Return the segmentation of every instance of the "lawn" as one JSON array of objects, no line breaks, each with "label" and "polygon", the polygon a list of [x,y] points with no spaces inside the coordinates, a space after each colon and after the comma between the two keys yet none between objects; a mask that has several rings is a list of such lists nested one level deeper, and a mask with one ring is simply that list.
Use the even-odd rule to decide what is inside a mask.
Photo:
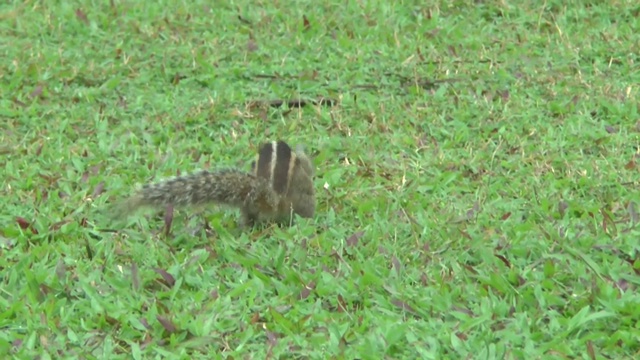
[{"label": "lawn", "polygon": [[[7,1],[0,5],[0,155],[3,210],[0,214],[0,356],[19,359],[265,359],[631,359],[640,357],[640,121],[639,92],[640,6],[634,1],[370,1],[160,1],[146,5],[132,1],[25,1]],[[198,170],[231,167],[248,169],[261,143],[278,139],[304,146],[314,157],[318,201],[315,218],[299,220],[293,227],[264,226],[248,229],[238,226],[238,212],[229,208],[177,209],[170,218],[162,210],[138,213],[123,224],[114,224],[104,210],[142,184]]]}]

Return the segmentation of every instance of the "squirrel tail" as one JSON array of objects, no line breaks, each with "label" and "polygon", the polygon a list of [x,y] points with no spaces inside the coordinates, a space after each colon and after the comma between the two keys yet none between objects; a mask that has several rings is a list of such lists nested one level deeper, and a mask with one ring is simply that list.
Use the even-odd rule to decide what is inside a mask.
[{"label": "squirrel tail", "polygon": [[277,211],[279,198],[266,179],[243,171],[232,169],[213,171],[202,171],[169,179],[156,183],[144,185],[133,195],[118,205],[114,215],[121,218],[126,216],[142,208],[153,208],[157,209],[171,205],[175,207],[200,206],[211,204],[225,205],[245,210],[258,211],[268,214]]}]

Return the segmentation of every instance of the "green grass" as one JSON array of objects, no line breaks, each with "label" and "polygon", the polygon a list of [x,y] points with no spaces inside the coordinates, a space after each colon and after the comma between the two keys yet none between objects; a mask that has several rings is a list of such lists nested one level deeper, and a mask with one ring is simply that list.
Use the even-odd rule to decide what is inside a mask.
[{"label": "green grass", "polygon": [[[131,358],[488,359],[633,359],[640,354],[639,158],[640,6],[634,1],[353,1],[325,1],[139,2],[114,0],[101,2],[14,1],[0,5],[0,152],[3,209],[0,216],[0,354],[4,358]],[[163,212],[138,215],[115,233],[100,211],[142,183],[198,169],[232,166],[247,168],[260,143],[278,138],[304,145],[313,153],[317,170],[318,216],[290,228],[238,229],[236,212],[214,207],[205,211],[177,211],[169,235],[164,232]],[[322,97],[340,100],[335,106],[307,106],[300,109],[249,107],[250,101]]]}]

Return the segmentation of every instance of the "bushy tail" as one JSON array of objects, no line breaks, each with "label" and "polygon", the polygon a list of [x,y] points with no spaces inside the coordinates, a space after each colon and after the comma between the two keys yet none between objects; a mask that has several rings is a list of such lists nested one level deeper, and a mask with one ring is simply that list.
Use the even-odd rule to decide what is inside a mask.
[{"label": "bushy tail", "polygon": [[269,209],[276,209],[278,200],[277,196],[271,189],[266,179],[260,178],[249,173],[233,169],[226,169],[215,171],[203,171],[162,181],[157,183],[144,185],[133,195],[117,205],[114,210],[114,215],[119,218],[125,217],[142,208],[153,208],[158,210],[171,205],[177,208],[213,204],[225,205],[237,208],[243,208],[253,206]]}]

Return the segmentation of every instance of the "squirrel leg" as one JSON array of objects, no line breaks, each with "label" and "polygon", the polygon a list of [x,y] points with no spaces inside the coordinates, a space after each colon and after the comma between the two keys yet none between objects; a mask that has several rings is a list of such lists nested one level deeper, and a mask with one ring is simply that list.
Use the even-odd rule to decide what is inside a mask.
[{"label": "squirrel leg", "polygon": [[258,218],[258,214],[259,213],[250,211],[249,209],[245,208],[241,209],[241,226],[246,227],[254,227],[257,222]]}]

